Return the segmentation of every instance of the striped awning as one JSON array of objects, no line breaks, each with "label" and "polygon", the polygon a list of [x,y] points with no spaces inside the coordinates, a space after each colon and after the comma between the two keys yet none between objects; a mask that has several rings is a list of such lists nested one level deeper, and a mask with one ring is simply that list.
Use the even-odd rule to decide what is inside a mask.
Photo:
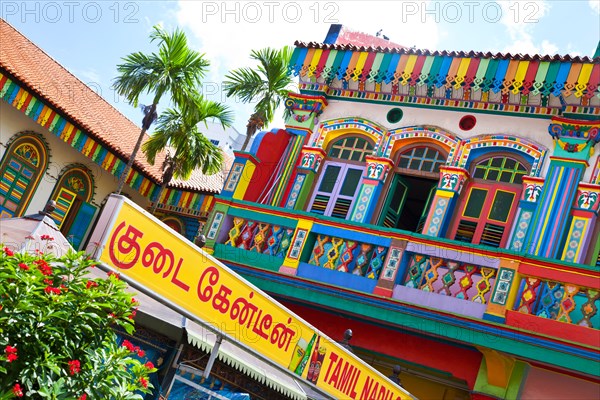
[{"label": "striped awning", "polygon": [[[259,359],[255,356],[230,341],[224,340],[219,348],[218,359],[258,381],[279,392],[295,400],[305,400],[309,397],[301,388],[296,380],[264,362]],[[203,329],[197,325],[192,324],[194,330],[187,329],[188,342],[198,348],[204,351],[210,352],[215,344],[216,336],[207,330]]]},{"label": "striped awning", "polygon": [[304,78],[313,78],[329,81],[335,79],[339,80],[383,83],[395,85],[422,85],[451,88],[469,87],[473,90],[477,90],[519,94],[537,94],[567,97],[573,94],[577,97],[600,97],[600,59],[527,56],[493,55],[489,54],[473,56],[445,52],[425,52],[413,49],[358,48],[353,46],[311,44],[307,45],[297,42],[289,67],[291,72]]}]

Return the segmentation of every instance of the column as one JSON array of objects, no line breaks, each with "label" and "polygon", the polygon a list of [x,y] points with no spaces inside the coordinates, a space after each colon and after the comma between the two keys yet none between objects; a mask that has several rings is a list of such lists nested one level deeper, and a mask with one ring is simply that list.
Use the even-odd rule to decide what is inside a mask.
[{"label": "column", "polygon": [[513,229],[509,239],[507,248],[514,251],[519,252],[524,249],[525,239],[529,231],[534,213],[538,204],[544,181],[543,178],[527,176],[523,177],[523,189],[517,213],[513,223]]},{"label": "column", "polygon": [[407,243],[405,240],[400,240],[392,239],[377,285],[373,292],[376,295],[387,297],[392,297],[398,274],[401,272],[401,267],[404,253]]},{"label": "column", "polygon": [[310,191],[313,185],[314,179],[326,155],[324,150],[320,148],[304,146],[302,149],[299,163],[296,169],[295,177],[284,207],[287,209],[303,210],[305,206]]},{"label": "column", "polygon": [[444,236],[447,227],[452,216],[452,212],[465,182],[469,177],[468,171],[462,168],[451,166],[440,166],[440,178],[429,213],[423,228],[423,234],[436,237]]},{"label": "column", "polygon": [[304,220],[299,220],[287,253],[281,266],[278,272],[290,275],[297,275],[297,270],[300,262],[300,258],[308,238],[309,233],[313,225],[314,220]]},{"label": "column", "polygon": [[510,310],[514,309],[514,304],[519,288],[521,276],[518,272],[519,262],[502,258],[498,266],[498,270],[496,279],[487,307],[486,311],[483,316],[483,319],[500,323],[504,323],[506,315],[506,310]]},{"label": "column", "polygon": [[589,165],[588,161],[592,154],[594,145],[600,140],[599,128],[600,122],[582,121],[553,117],[548,129],[554,140],[555,145],[548,172],[541,195],[540,202],[533,217],[532,228],[528,236],[526,249],[530,254],[550,258],[558,258],[562,253],[561,242],[569,228],[568,223],[571,210],[575,200],[580,182],[586,169]]},{"label": "column", "polygon": [[361,183],[358,188],[358,194],[355,198],[350,220],[354,222],[369,223],[374,211],[377,206],[383,186],[390,170],[394,167],[393,161],[387,158],[372,156],[366,156],[366,160],[367,168],[361,180]]},{"label": "column", "polygon": [[234,151],[235,159],[229,174],[226,180],[222,191],[221,196],[226,198],[243,199],[247,188],[251,180],[257,165],[259,164],[259,160],[254,156],[248,152]]},{"label": "column", "polygon": [[589,245],[594,246],[595,243],[591,243],[592,236],[597,219],[600,201],[600,185],[596,185],[584,183],[580,183],[576,195],[576,199],[571,212],[571,222],[568,231],[567,238],[562,253],[561,259],[565,261],[576,263],[583,263],[588,252]]}]

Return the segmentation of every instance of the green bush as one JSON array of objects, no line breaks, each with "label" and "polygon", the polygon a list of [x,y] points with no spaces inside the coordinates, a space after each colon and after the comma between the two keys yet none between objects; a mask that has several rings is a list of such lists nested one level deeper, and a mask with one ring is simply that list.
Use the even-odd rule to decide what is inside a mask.
[{"label": "green bush", "polygon": [[[148,374],[156,371],[152,363],[142,364],[131,355],[143,352],[126,341],[121,346],[117,345],[114,327],[119,326],[131,334],[134,330],[133,319],[138,304],[130,293],[126,292],[126,284],[113,274],[106,279],[88,277],[89,271],[95,264],[83,253],[70,252],[61,258],[39,252],[34,255],[26,253],[14,253],[8,248],[0,248],[0,399],[22,398],[39,399],[139,399],[152,388],[148,381]],[[53,238],[45,237],[48,242]]]}]

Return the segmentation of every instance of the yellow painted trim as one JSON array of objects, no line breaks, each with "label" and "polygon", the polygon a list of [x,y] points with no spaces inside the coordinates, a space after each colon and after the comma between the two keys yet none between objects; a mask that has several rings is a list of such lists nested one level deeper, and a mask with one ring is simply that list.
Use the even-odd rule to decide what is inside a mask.
[{"label": "yellow painted trim", "polygon": [[248,159],[243,169],[236,188],[233,194],[233,199],[243,200],[243,199],[252,177],[256,168],[256,166],[253,162]]},{"label": "yellow painted trim", "polygon": [[439,187],[436,191],[436,196],[442,197],[450,199],[454,197],[455,193],[451,191],[448,191],[444,189],[439,189]]},{"label": "yellow painted trim", "polygon": [[[288,252],[290,251],[296,238],[296,233],[297,235],[298,230],[305,230],[309,233],[312,229],[314,221],[301,219],[298,222],[298,223],[291,242]],[[292,268],[293,269],[297,269],[300,262],[300,256],[298,259],[294,259],[288,258],[287,253],[283,262],[282,267]],[[300,250],[300,255],[304,250],[307,241],[306,238]]]},{"label": "yellow painted trim", "polygon": [[379,137],[375,135],[367,133],[367,132],[359,130],[355,128],[348,128],[346,129],[341,129],[329,132],[325,138],[323,142],[322,149],[326,150],[331,142],[335,142],[339,138],[345,135],[352,135],[360,137],[366,137],[371,139],[376,145],[379,141]]}]

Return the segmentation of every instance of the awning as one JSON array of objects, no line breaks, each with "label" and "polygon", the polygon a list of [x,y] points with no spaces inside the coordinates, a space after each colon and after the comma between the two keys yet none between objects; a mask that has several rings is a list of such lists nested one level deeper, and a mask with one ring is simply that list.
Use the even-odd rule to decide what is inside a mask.
[{"label": "awning", "polygon": [[38,214],[15,218],[0,218],[0,243],[16,252],[33,252],[37,250],[46,253],[51,253],[57,256],[62,256],[66,254],[68,250],[72,250],[72,247],[51,218],[43,214]]},{"label": "awning", "polygon": [[[225,338],[219,348],[218,359],[223,362],[231,366],[267,386],[291,398],[298,400],[306,400],[309,398],[299,382],[288,375],[280,371],[258,358],[239,346]],[[210,331],[194,323],[190,323],[186,330],[189,343],[204,351],[211,352],[216,340],[216,335]]]}]

